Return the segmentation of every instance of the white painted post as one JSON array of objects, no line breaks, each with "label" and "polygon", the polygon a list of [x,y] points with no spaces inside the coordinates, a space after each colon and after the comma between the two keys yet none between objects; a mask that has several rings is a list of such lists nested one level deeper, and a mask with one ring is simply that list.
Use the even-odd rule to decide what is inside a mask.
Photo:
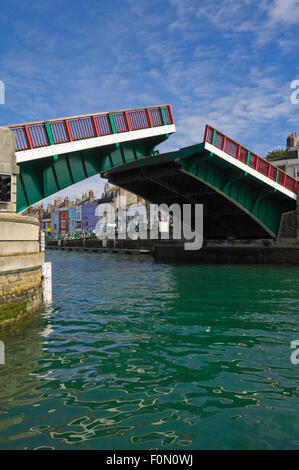
[{"label": "white painted post", "polygon": [[3,341],[0,341],[0,365],[5,365],[5,346]]},{"label": "white painted post", "polygon": [[40,251],[43,252],[45,251],[45,232],[43,231],[41,231],[40,236]]},{"label": "white painted post", "polygon": [[52,301],[52,264],[51,262],[47,262],[42,265],[42,272],[43,280],[42,284],[43,292],[43,301],[46,303],[51,303]]}]

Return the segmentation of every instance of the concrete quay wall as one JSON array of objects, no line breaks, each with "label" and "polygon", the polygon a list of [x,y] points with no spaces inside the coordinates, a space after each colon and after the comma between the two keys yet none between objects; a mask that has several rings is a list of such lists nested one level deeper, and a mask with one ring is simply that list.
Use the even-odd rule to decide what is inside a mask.
[{"label": "concrete quay wall", "polygon": [[262,264],[299,265],[299,242],[296,240],[286,240],[288,239],[274,241],[269,239],[261,240],[213,240],[205,241],[201,250],[188,251],[184,250],[183,243],[170,240],[141,240],[137,241],[129,240],[120,242],[109,240],[105,249],[103,247],[102,242],[96,239],[86,239],[84,240],[64,240],[59,243],[58,241],[47,241],[47,248],[52,249],[58,249],[81,250],[99,252],[128,253],[135,254],[138,252],[152,254],[155,260],[163,262],[211,263],[258,264]]},{"label": "concrete quay wall", "polygon": [[187,263],[236,264],[257,264],[264,265],[268,264],[287,265],[295,265],[299,266],[299,242],[264,240],[254,240],[234,241],[216,240],[206,242],[200,250],[194,251],[186,251],[182,245],[172,243],[155,245],[153,255],[155,260],[159,262],[178,262]]}]

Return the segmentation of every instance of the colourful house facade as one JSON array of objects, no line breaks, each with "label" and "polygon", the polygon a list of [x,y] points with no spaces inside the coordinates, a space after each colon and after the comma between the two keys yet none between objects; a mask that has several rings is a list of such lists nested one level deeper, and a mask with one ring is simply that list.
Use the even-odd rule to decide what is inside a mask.
[{"label": "colourful house facade", "polygon": [[59,233],[59,209],[58,207],[54,207],[51,213],[51,235],[58,235]]},{"label": "colourful house facade", "polygon": [[82,227],[82,209],[81,205],[77,205],[75,206],[76,210],[76,230],[80,231]]},{"label": "colourful house facade", "polygon": [[61,234],[65,234],[69,232],[69,208],[64,208],[66,207],[59,209],[59,233]]},{"label": "colourful house facade", "polygon": [[71,233],[74,233],[76,230],[76,206],[71,206],[68,208],[69,214],[68,213],[69,219],[68,231]]},{"label": "colourful house facade", "polygon": [[82,224],[82,230],[94,230],[99,219],[99,218],[96,214],[96,210],[98,206],[98,201],[95,201],[84,204],[81,205],[82,216],[81,214]]}]

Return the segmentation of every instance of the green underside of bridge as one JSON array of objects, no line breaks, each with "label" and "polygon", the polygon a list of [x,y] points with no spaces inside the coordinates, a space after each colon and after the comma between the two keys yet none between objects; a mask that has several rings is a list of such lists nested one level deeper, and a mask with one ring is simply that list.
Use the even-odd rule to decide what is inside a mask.
[{"label": "green underside of bridge", "polygon": [[[260,237],[265,236],[275,238],[278,233],[282,214],[295,208],[295,201],[267,186],[255,178],[204,149],[204,144],[199,144],[171,153],[143,158],[136,162],[111,168],[108,173],[107,177],[110,181],[136,193],[152,202],[203,203],[209,217],[214,219],[224,226],[229,225],[226,232],[233,233],[233,220],[241,224],[256,225],[255,236]],[[255,230],[251,228],[252,234]]]},{"label": "green underside of bridge", "polygon": [[26,162],[20,164],[20,175],[18,176],[17,195],[17,211],[19,212],[36,203],[42,199],[52,195],[65,188],[97,174],[104,173],[117,166],[130,163],[153,153],[155,147],[169,136],[163,134],[161,136],[137,140],[119,144],[115,144],[52,157],[42,158],[37,160]]},{"label": "green underside of bridge", "polygon": [[271,236],[276,237],[279,230],[281,217],[282,213],[292,208],[293,204],[287,201],[285,197],[281,198],[273,188],[267,188],[253,177],[233,167],[223,160],[217,159],[217,165],[213,160],[216,158],[208,152],[204,152],[204,156],[200,158],[195,157],[182,160],[182,169],[205,184],[214,189],[236,205],[257,221]]}]

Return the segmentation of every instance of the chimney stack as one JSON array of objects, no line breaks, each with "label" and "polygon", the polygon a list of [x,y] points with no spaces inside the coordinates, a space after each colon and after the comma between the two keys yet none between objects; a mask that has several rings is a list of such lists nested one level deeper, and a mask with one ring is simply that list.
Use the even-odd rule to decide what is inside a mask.
[{"label": "chimney stack", "polygon": [[56,206],[60,205],[62,201],[61,200],[59,197],[54,200],[54,205]]},{"label": "chimney stack", "polygon": [[68,208],[68,207],[72,206],[72,203],[69,199],[67,195],[64,199],[64,207]]},{"label": "chimney stack", "polygon": [[289,150],[289,149],[297,146],[298,144],[298,139],[295,132],[294,132],[289,136],[287,138],[287,150]]}]

